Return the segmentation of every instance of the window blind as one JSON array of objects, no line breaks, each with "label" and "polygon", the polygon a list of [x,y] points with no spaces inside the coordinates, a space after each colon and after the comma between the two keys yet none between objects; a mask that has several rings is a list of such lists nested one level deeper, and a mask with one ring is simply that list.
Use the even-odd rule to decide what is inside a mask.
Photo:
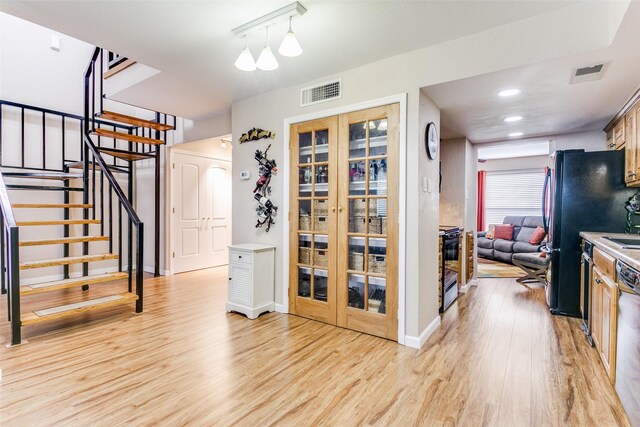
[{"label": "window blind", "polygon": [[488,171],[486,175],[485,188],[485,224],[502,224],[505,216],[510,216],[514,215],[523,216],[529,215],[534,216],[541,216],[542,196],[545,176],[543,169],[528,170],[494,171]]}]

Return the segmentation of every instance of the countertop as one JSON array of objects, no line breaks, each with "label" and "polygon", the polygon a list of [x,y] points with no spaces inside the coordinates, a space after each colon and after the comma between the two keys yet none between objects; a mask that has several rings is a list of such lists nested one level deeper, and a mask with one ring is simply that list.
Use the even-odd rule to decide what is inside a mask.
[{"label": "countertop", "polygon": [[640,270],[640,250],[636,249],[624,249],[620,246],[610,241],[603,238],[604,237],[612,237],[631,238],[636,237],[640,238],[640,236],[636,236],[622,233],[583,232],[580,232],[580,236],[591,242],[597,247],[610,255],[634,268]]}]

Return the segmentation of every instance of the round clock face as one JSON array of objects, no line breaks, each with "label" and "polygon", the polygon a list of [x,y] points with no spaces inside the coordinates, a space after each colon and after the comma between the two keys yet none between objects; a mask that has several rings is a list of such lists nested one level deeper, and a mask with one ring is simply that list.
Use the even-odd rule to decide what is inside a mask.
[{"label": "round clock face", "polygon": [[439,143],[439,139],[435,123],[431,122],[427,125],[425,132],[425,147],[429,158],[433,160],[437,157],[438,147]]}]

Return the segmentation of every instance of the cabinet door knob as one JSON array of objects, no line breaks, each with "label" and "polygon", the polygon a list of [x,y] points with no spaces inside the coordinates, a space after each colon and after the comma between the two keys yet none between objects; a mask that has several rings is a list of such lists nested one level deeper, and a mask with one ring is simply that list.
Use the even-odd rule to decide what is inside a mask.
[{"label": "cabinet door knob", "polygon": [[594,279],[596,283],[601,284],[602,284],[602,280],[598,278],[596,278]]},{"label": "cabinet door knob", "polygon": [[338,210],[340,212],[342,212],[343,208],[341,207],[339,207]]},{"label": "cabinet door knob", "polygon": [[335,207],[331,207],[331,211],[334,212],[336,211],[336,208]]},{"label": "cabinet door knob", "polygon": [[230,276],[228,280],[231,281],[232,279]]}]

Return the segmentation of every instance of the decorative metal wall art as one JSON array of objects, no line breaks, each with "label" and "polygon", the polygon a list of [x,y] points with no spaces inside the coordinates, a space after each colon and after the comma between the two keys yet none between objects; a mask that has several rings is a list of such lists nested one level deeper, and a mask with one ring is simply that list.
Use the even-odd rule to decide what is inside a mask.
[{"label": "decorative metal wall art", "polygon": [[256,211],[258,218],[255,228],[259,228],[266,224],[265,232],[269,232],[270,228],[275,222],[273,217],[276,216],[278,208],[272,202],[269,197],[271,193],[270,181],[273,174],[277,172],[276,161],[267,157],[271,144],[263,151],[256,150],[254,158],[259,163],[259,177],[253,191],[255,200],[259,202]]}]

